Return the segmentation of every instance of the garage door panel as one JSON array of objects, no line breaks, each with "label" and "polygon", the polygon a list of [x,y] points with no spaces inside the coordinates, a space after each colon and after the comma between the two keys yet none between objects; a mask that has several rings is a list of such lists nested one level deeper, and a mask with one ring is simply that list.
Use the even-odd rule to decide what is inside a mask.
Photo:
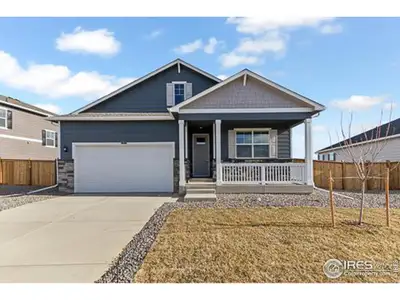
[{"label": "garage door panel", "polygon": [[75,160],[75,191],[78,192],[173,192],[173,147],[170,145],[141,145],[129,144],[124,145],[80,146],[76,147]]}]

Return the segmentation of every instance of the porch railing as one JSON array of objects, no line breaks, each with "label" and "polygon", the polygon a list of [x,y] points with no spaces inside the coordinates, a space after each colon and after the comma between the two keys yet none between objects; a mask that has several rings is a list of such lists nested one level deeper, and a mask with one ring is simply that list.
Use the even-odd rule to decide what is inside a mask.
[{"label": "porch railing", "polygon": [[222,184],[258,184],[281,183],[306,183],[305,172],[305,163],[222,163]]}]

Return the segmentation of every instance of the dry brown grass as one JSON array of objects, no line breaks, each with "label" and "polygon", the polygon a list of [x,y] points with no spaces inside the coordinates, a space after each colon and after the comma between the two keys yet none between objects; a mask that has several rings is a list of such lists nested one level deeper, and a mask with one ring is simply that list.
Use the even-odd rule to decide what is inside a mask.
[{"label": "dry brown grass", "polygon": [[358,209],[336,209],[337,227],[331,228],[329,208],[288,207],[282,208],[204,209],[178,210],[171,213],[159,234],[156,241],[134,279],[135,282],[399,282],[400,276],[395,274],[388,276],[368,276],[356,277],[346,276],[333,280],[326,277],[323,272],[323,266],[326,260],[333,258],[348,260],[392,261],[400,258],[400,210],[392,209],[392,224],[390,229],[385,226],[385,209],[365,209],[365,225],[360,226],[349,223],[358,219]]}]

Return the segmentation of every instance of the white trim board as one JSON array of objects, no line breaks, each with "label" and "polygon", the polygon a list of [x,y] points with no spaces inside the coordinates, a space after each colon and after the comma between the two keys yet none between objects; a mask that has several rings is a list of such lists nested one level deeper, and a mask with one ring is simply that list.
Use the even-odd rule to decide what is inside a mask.
[{"label": "white trim board", "polygon": [[238,73],[211,87],[183,102],[170,108],[170,112],[180,112],[181,108],[212,92],[233,81],[243,76],[245,76],[247,82],[247,77],[250,76],[266,84],[287,94],[292,96],[301,101],[307,103],[305,104],[311,105],[314,109],[311,111],[320,110],[324,110],[325,106],[322,105],[305,97],[290,90],[257,74],[246,69],[244,69]]},{"label": "white trim board", "polygon": [[95,117],[83,116],[75,115],[73,116],[64,116],[48,118],[48,120],[61,121],[145,121],[170,120],[174,120],[173,116],[118,116],[109,116]]},{"label": "white trim board", "polygon": [[[400,134],[396,134],[394,135],[393,135],[376,139],[365,141],[354,143],[353,142],[350,146],[352,147],[356,147],[360,145],[368,144],[369,143],[382,141],[387,139],[391,139],[400,137]],[[314,154],[324,154],[337,150],[342,150],[340,149],[349,147],[349,145],[345,145],[341,146],[338,146],[334,148],[332,148],[321,150],[316,151]],[[342,140],[341,144],[343,142]]]},{"label": "white trim board", "polygon": [[32,109],[22,106],[12,103],[6,101],[0,100],[0,104],[1,103],[5,105],[8,105],[12,107],[18,108],[22,110],[33,112],[40,115],[50,117],[48,116],[53,116],[56,114],[49,114]]},{"label": "white trim board", "polygon": [[183,109],[178,112],[181,114],[192,114],[207,113],[211,114],[216,113],[294,113],[307,112],[311,112],[315,111],[311,108],[233,108],[231,109]]},{"label": "white trim board", "polygon": [[77,114],[94,106],[134,86],[142,82],[175,65],[178,65],[178,71],[180,71],[180,64],[199,73],[217,82],[221,82],[221,79],[218,78],[188,63],[187,63],[180,59],[177,59],[173,61],[138,79],[100,98],[86,105],[81,108],[74,111],[70,114]]},{"label": "white trim board", "polygon": [[99,146],[97,147],[106,146],[126,147],[129,146],[168,146],[168,145],[172,146],[173,152],[173,158],[175,158],[175,142],[129,142],[125,143],[119,142],[73,142],[72,145],[72,159],[75,159],[74,156],[75,151],[76,147],[83,146]]},{"label": "white trim board", "polygon": [[29,138],[23,137],[15,136],[4,134],[0,134],[0,138],[5,138],[19,140],[24,141],[28,141],[33,142],[42,143],[42,140],[38,139]]}]

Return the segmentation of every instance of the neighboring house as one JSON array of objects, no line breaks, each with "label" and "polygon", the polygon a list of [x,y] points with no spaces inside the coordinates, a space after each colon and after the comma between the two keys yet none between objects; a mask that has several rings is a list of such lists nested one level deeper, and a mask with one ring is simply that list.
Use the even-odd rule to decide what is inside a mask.
[{"label": "neighboring house", "polygon": [[[67,115],[58,116],[48,119],[60,122],[60,136],[61,156],[59,162],[59,189],[80,192],[185,192],[188,180],[192,178],[214,178],[217,192],[271,192],[274,186],[280,185],[282,192],[311,192],[313,188],[311,134],[311,118],[326,107],[246,69],[222,81],[216,77],[178,59],[145,76]],[[291,163],[291,128],[305,122],[306,163]]]},{"label": "neighboring house", "polygon": [[16,99],[0,95],[0,159],[21,159],[44,160],[55,160],[58,156],[58,133],[59,127],[57,122],[46,120],[47,117],[55,116],[55,114]]},{"label": "neighboring house", "polygon": [[392,161],[400,161],[400,118],[369,130],[319,150],[315,153],[318,155],[318,160],[329,161],[335,161],[350,162],[353,160],[346,149],[351,145],[352,149],[351,150],[356,158],[362,156],[367,160],[372,160],[372,153],[374,148],[378,154],[376,157],[375,161],[380,162],[389,160]]}]

